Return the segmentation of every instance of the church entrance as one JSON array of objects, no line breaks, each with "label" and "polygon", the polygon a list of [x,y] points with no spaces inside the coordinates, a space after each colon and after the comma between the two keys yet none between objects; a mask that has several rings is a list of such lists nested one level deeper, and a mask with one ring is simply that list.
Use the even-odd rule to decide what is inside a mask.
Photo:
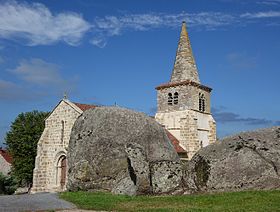
[{"label": "church entrance", "polygon": [[65,185],[66,181],[66,157],[63,157],[61,161],[61,179],[60,181],[61,189],[63,189]]},{"label": "church entrance", "polygon": [[64,190],[66,183],[67,166],[66,160],[66,156],[64,155],[62,155],[59,159],[57,163],[57,170],[56,181],[58,188],[59,186],[61,190]]}]

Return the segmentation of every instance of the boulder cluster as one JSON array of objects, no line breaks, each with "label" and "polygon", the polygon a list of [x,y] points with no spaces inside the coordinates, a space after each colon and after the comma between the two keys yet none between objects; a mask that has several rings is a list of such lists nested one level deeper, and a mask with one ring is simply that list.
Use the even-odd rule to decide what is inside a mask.
[{"label": "boulder cluster", "polygon": [[67,186],[68,190],[107,191],[118,194],[136,195],[145,194],[181,194],[201,192],[226,191],[231,191],[253,189],[275,189],[280,188],[280,126],[253,132],[248,132],[226,138],[202,149],[189,161],[181,161],[166,134],[165,130],[152,118],[141,113],[117,107],[99,107],[85,111],[77,120],[72,129],[68,152],[68,181]]}]

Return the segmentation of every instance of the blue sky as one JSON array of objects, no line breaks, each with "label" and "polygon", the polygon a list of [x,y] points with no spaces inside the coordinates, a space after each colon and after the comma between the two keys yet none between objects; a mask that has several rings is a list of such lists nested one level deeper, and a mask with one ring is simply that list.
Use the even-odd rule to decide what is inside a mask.
[{"label": "blue sky", "polygon": [[186,1],[158,0],[120,1],[110,0],[76,0],[0,1],[0,143],[4,141],[4,137],[11,123],[19,113],[35,110],[50,111],[58,102],[66,91],[71,101],[83,103],[109,105],[114,104],[144,112],[150,115],[154,114],[156,106],[156,86],[169,81],[175,57],[181,22],[186,20],[193,50],[202,84],[212,87],[212,111],[217,122],[218,136],[221,137],[245,130],[280,125],[280,100],[279,96],[280,84],[279,60],[280,44],[280,0],[190,0]]}]

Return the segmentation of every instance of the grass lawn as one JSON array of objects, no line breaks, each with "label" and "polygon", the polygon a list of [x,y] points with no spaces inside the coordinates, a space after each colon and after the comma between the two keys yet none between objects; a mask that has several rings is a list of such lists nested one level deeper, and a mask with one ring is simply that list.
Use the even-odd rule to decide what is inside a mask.
[{"label": "grass lawn", "polygon": [[85,209],[115,211],[247,211],[265,211],[269,212],[280,211],[280,191],[255,191],[237,192],[213,194],[174,196],[140,196],[132,197],[121,195],[115,195],[108,193],[103,193],[97,192],[93,193],[87,192],[69,192],[61,193],[60,197],[75,204],[79,209]]}]

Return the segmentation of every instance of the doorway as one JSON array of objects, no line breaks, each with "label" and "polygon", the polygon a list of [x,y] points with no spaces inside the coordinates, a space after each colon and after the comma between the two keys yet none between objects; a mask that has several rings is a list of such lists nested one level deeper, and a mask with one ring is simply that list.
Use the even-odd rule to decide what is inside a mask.
[{"label": "doorway", "polygon": [[57,186],[59,186],[61,190],[64,190],[66,183],[67,166],[67,163],[66,156],[64,155],[60,157],[57,164],[57,178],[56,183],[57,181]]}]

